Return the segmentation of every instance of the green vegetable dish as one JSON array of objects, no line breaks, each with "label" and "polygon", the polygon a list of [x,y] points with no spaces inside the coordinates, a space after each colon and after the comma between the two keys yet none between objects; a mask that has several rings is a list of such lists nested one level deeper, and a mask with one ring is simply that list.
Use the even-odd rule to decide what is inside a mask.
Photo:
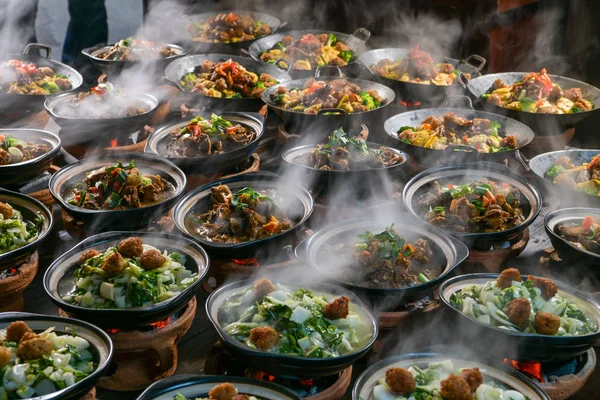
[{"label": "green vegetable dish", "polygon": [[37,218],[33,221],[28,221],[24,220],[22,214],[19,210],[15,209],[8,203],[0,202],[0,255],[22,247],[33,242],[37,239],[41,229],[41,219]]},{"label": "green vegetable dish", "polygon": [[218,319],[223,331],[234,339],[251,348],[261,351],[298,357],[319,358],[334,358],[355,352],[363,348],[372,337],[373,333],[370,325],[355,305],[350,303],[350,299],[344,296],[333,298],[329,295],[318,294],[304,288],[293,290],[280,284],[274,284],[266,278],[254,282],[253,286],[246,288],[226,299],[218,311]]},{"label": "green vegetable dish", "polygon": [[230,383],[226,382],[217,385],[211,389],[206,397],[205,396],[188,398],[181,393],[177,393],[173,398],[173,400],[262,400],[262,398],[242,394],[238,394],[238,390]]},{"label": "green vegetable dish", "polygon": [[39,66],[32,63],[28,64],[20,60],[12,59],[8,61],[0,64],[0,93],[28,95],[48,95],[71,89],[72,85],[67,76],[63,74],[55,72],[52,68],[44,66]]},{"label": "green vegetable dish", "polygon": [[555,336],[578,336],[587,335],[597,332],[598,326],[586,313],[586,309],[569,298],[558,294],[558,288],[554,282],[546,278],[539,278],[529,275],[527,281],[522,281],[520,272],[516,269],[511,268],[502,272],[496,280],[464,287],[450,296],[450,304],[467,316],[481,323],[514,332]]},{"label": "green vegetable dish", "polygon": [[113,246],[101,253],[97,250],[91,249],[82,253],[78,261],[79,267],[73,272],[74,282],[74,288],[62,298],[67,302],[88,308],[104,309],[111,308],[126,309],[146,306],[162,302],[178,295],[195,282],[198,278],[197,274],[185,268],[185,256],[175,252],[160,251],[154,247],[143,243],[140,237],[131,237],[121,241],[117,246]]},{"label": "green vegetable dish", "polygon": [[455,366],[452,360],[444,360],[429,363],[427,367],[420,366],[416,364],[406,369],[399,367],[391,367],[386,370],[385,376],[378,380],[372,391],[372,399],[377,400],[436,400],[459,399],[486,400],[524,400],[529,398],[520,392],[507,387],[500,383],[484,377],[479,368],[459,368]]},{"label": "green vegetable dish", "polygon": [[70,387],[88,376],[97,369],[98,365],[93,354],[88,341],[76,335],[59,335],[53,331],[53,327],[37,335],[22,321],[15,321],[9,325],[7,329],[0,330],[0,376],[4,377],[0,381],[0,399],[4,400],[21,399],[42,396]]}]

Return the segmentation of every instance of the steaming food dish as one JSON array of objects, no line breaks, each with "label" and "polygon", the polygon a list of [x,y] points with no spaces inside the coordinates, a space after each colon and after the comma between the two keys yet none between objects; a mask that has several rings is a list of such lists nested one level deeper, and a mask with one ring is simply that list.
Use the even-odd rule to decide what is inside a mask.
[{"label": "steaming food dish", "polygon": [[146,59],[152,59],[165,58],[173,56],[176,54],[175,50],[168,46],[157,46],[153,41],[147,41],[134,37],[128,37],[130,38],[123,39],[116,43],[107,51],[98,55],[97,57],[102,59],[114,61],[138,61]]},{"label": "steaming food dish", "polygon": [[33,221],[24,220],[20,211],[14,208],[9,203],[0,202],[0,255],[16,249],[20,248],[37,240],[39,234],[42,228],[42,220],[37,218]]},{"label": "steaming food dish", "polygon": [[481,153],[494,153],[512,150],[518,148],[518,142],[515,135],[507,135],[507,133],[499,122],[481,118],[466,119],[458,116],[454,113],[448,112],[443,117],[427,116],[418,127],[404,126],[398,130],[398,139],[404,142],[416,146],[439,150],[443,150],[449,145],[467,145],[475,147]]},{"label": "steaming food dish", "polygon": [[432,190],[420,196],[417,203],[423,212],[424,219],[428,222],[442,228],[458,232],[480,233],[485,232],[500,232],[521,225],[524,221],[523,212],[520,201],[521,192],[507,183],[501,183],[486,179],[482,179],[470,183],[458,185],[452,184],[442,187],[434,180]]},{"label": "steaming food dish", "polygon": [[76,184],[66,193],[65,200],[71,205],[92,210],[119,210],[141,208],[160,202],[174,195],[175,189],[172,184],[158,175],[142,174],[135,166],[135,162],[133,159],[127,166],[119,162],[115,165],[103,167],[86,173],[86,177],[83,181]]},{"label": "steaming food dish", "polygon": [[194,157],[201,157],[213,154],[221,154],[229,151],[241,145],[246,145],[256,138],[257,133],[248,127],[240,124],[233,125],[230,121],[223,118],[215,114],[212,114],[210,120],[204,118],[200,116],[193,118],[186,127],[172,131],[166,147],[166,155],[173,158]]},{"label": "steaming food dish", "polygon": [[570,222],[563,224],[557,224],[554,231],[557,233],[571,244],[582,250],[586,250],[600,255],[600,221],[596,220],[590,216],[586,216],[581,223]]},{"label": "steaming food dish", "polygon": [[0,166],[3,165],[15,164],[30,160],[41,156],[47,153],[51,150],[50,146],[44,143],[40,144],[32,142],[27,142],[5,135],[0,135]]},{"label": "steaming food dish", "polygon": [[124,309],[141,307],[158,303],[176,296],[192,284],[198,279],[197,274],[185,268],[185,256],[175,252],[168,254],[166,250],[162,252],[154,247],[143,243],[140,237],[131,237],[121,241],[118,245],[111,247],[102,253],[94,249],[87,250],[81,254],[78,262],[79,266],[74,272],[74,289],[62,298],[70,303],[89,308],[115,308]]},{"label": "steaming food dish", "polygon": [[208,397],[196,397],[188,399],[182,393],[178,393],[174,396],[173,400],[263,400],[260,398],[255,396],[251,396],[240,394],[238,394],[238,390],[230,383],[227,382],[216,385],[209,391]]},{"label": "steaming food dish", "polygon": [[523,283],[519,269],[509,268],[501,273],[495,281],[489,281],[484,284],[474,284],[452,294],[450,298],[450,304],[464,314],[482,323],[511,331],[556,336],[577,336],[595,333],[598,329],[594,321],[585,314],[587,310],[583,309],[570,300],[559,295],[557,286],[552,280],[545,278],[538,278],[531,275]]},{"label": "steaming food dish", "polygon": [[592,110],[595,106],[590,100],[584,99],[580,88],[572,88],[564,90],[557,84],[553,83],[545,68],[539,72],[532,72],[524,76],[522,80],[509,85],[498,79],[494,82],[492,86],[486,93],[482,95],[482,99],[497,106],[519,111],[534,113],[557,114],[568,114]]},{"label": "steaming food dish", "polygon": [[413,286],[434,279],[442,273],[443,266],[432,261],[433,251],[428,240],[421,237],[410,244],[396,232],[392,225],[380,231],[367,231],[357,235],[355,241],[351,243],[346,242],[335,244],[326,249],[327,253],[334,255],[336,259],[346,260],[338,275],[347,281],[360,286],[375,288],[399,288]]},{"label": "steaming food dish", "polygon": [[268,74],[264,73],[259,75],[253,72],[249,71],[242,65],[230,59],[216,64],[207,59],[193,72],[189,72],[182,77],[180,83],[185,90],[211,97],[224,98],[259,98],[265,89],[280,82]]},{"label": "steaming food dish", "polygon": [[600,196],[600,154],[591,159],[590,163],[583,163],[577,167],[570,158],[566,156],[558,158],[553,164],[545,173],[545,177],[551,180],[554,184],[595,196]]},{"label": "steaming food dish", "polygon": [[[379,75],[386,78],[400,81],[421,84],[443,86],[448,86],[454,83],[459,72],[451,63],[441,63],[435,64],[428,53],[419,49],[418,44],[409,52],[407,57],[394,60],[386,58],[371,66],[372,70]],[[469,78],[470,74],[465,74]]]},{"label": "steaming food dish", "polygon": [[55,72],[52,68],[46,67],[38,67],[32,63],[27,64],[22,61],[13,59],[1,64],[0,67],[0,93],[31,95],[48,95],[71,89],[72,85],[67,76]]},{"label": "steaming food dish", "polygon": [[100,119],[106,119],[128,117],[139,115],[150,111],[150,107],[142,102],[128,96],[119,88],[109,83],[102,83],[92,88],[90,92],[80,92],[69,102],[64,105],[60,111],[62,117]]},{"label": "steaming food dish", "polygon": [[326,143],[319,144],[313,152],[305,153],[295,158],[293,162],[303,165],[322,170],[357,170],[383,168],[395,165],[404,161],[403,157],[395,153],[383,145],[378,149],[369,148],[364,138],[360,136],[350,137],[341,127],[333,132]]},{"label": "steaming food dish", "polygon": [[223,243],[240,243],[254,241],[270,237],[284,232],[292,228],[293,224],[284,211],[280,208],[275,199],[276,192],[272,190],[258,192],[249,187],[243,188],[233,194],[227,185],[219,185],[211,188],[211,200],[213,204],[212,209],[199,215],[192,212],[186,218],[186,224],[189,231],[194,233],[201,238],[209,241]]},{"label": "steaming food dish", "polygon": [[232,12],[228,13],[220,13],[215,16],[209,18],[203,22],[189,22],[187,26],[187,30],[193,38],[192,40],[196,42],[223,43],[234,43],[256,39],[271,34],[272,30],[268,24],[264,22],[255,20],[251,15],[245,14],[236,14]]},{"label": "steaming food dish", "polygon": [[346,66],[354,56],[354,53],[349,46],[338,39],[334,33],[324,33],[319,35],[308,34],[302,35],[299,39],[289,35],[282,38],[282,40],[277,42],[268,50],[259,54],[259,58],[264,62],[274,64],[279,60],[286,60],[280,63],[280,66],[287,69],[290,63],[293,69],[302,70],[311,70],[323,66]]},{"label": "steaming food dish", "polygon": [[307,114],[316,114],[321,108],[337,108],[342,109],[348,113],[356,113],[368,111],[376,109],[380,107],[384,100],[376,90],[362,91],[360,86],[355,83],[350,82],[343,78],[330,81],[323,80],[319,81],[312,78],[307,80],[303,88],[295,88],[289,89],[284,86],[280,86],[275,93],[271,94],[271,101],[285,110]]},{"label": "steaming food dish", "polygon": [[76,333],[60,335],[56,334],[53,327],[37,334],[23,321],[14,321],[5,329],[0,330],[0,371],[4,378],[0,382],[0,398],[8,400],[29,398],[47,395],[71,386],[85,378],[97,369],[98,365],[90,348],[90,343]]},{"label": "steaming food dish", "polygon": [[407,369],[399,367],[391,367],[386,370],[385,377],[381,377],[372,391],[372,397],[376,400],[409,400],[446,400],[450,399],[487,400],[495,399],[512,400],[524,400],[528,399],[522,393],[508,388],[498,382],[483,376],[479,368],[456,368],[451,360],[446,360],[439,362],[430,362],[425,369],[415,364]]},{"label": "steaming food dish", "polygon": [[275,284],[265,278],[254,282],[253,286],[248,287],[226,299],[218,312],[219,322],[226,334],[249,347],[262,351],[295,356],[317,358],[330,358],[337,357],[359,350],[373,335],[368,331],[369,327],[355,311],[348,297],[343,296],[336,298],[330,295],[313,293],[310,289],[302,288],[293,291],[282,284]]}]

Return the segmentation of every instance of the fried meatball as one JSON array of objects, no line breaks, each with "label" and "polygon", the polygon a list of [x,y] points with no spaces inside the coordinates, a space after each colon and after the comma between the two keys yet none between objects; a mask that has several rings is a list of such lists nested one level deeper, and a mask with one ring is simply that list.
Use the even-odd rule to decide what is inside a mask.
[{"label": "fried meatball", "polygon": [[7,347],[3,346],[0,345],[0,368],[2,368],[7,365],[8,365],[12,357],[12,352]]},{"label": "fried meatball", "polygon": [[534,326],[537,332],[541,334],[548,335],[555,335],[558,331],[560,327],[561,322],[559,317],[553,314],[547,312],[539,311],[535,314],[534,321]]},{"label": "fried meatball", "polygon": [[146,270],[153,270],[159,268],[163,266],[167,260],[166,257],[161,254],[160,251],[153,249],[148,250],[144,251],[141,257],[141,266]]},{"label": "fried meatball", "polygon": [[83,265],[87,260],[99,255],[101,253],[94,249],[90,250],[84,251],[80,256],[77,262],[78,265]]},{"label": "fried meatball", "polygon": [[349,304],[350,300],[347,296],[342,296],[331,301],[324,307],[323,312],[324,317],[333,320],[342,319],[347,317],[349,312]]},{"label": "fried meatball", "polygon": [[386,376],[385,380],[387,384],[394,393],[401,394],[405,394],[412,393],[416,388],[416,383],[414,378],[412,374],[407,370],[403,368],[393,367],[386,370]]},{"label": "fried meatball", "polygon": [[267,278],[263,278],[254,282],[253,291],[257,299],[261,299],[268,294],[276,290],[276,286]]},{"label": "fried meatball", "polygon": [[523,329],[528,323],[531,310],[531,304],[527,299],[523,298],[516,298],[510,302],[507,308],[506,312],[508,319],[520,328]]},{"label": "fried meatball", "polygon": [[239,394],[235,396],[232,400],[250,400],[250,397],[247,395]]},{"label": "fried meatball", "polygon": [[18,343],[26,332],[33,332],[25,322],[21,321],[13,321],[8,327],[6,331],[6,341],[12,342],[16,342]]},{"label": "fried meatball", "polygon": [[548,300],[558,293],[558,289],[556,284],[551,280],[547,278],[539,278],[532,275],[528,275],[528,280],[533,282],[533,286],[539,288],[542,293],[542,297],[546,300]]},{"label": "fried meatball", "polygon": [[461,372],[461,376],[468,384],[471,389],[471,392],[475,392],[479,386],[483,383],[483,377],[479,369],[480,368],[472,368],[470,369],[463,369]]},{"label": "fried meatball", "polygon": [[118,251],[125,257],[129,258],[138,257],[142,256],[143,248],[142,239],[138,237],[131,237],[123,240],[119,243],[118,247]]},{"label": "fried meatball", "polygon": [[123,258],[120,253],[115,252],[107,256],[102,266],[103,271],[109,276],[117,275],[123,271],[126,266],[126,262]]},{"label": "fried meatball", "polygon": [[441,388],[440,393],[441,397],[445,400],[472,400],[472,396],[471,389],[468,382],[462,377],[457,375],[452,374],[446,379],[441,381]]},{"label": "fried meatball", "polygon": [[279,342],[279,335],[275,329],[271,327],[257,327],[250,330],[250,342],[254,344],[258,348],[262,350],[266,351],[276,346]]},{"label": "fried meatball", "polygon": [[515,268],[509,268],[501,272],[496,281],[496,286],[501,289],[507,288],[511,286],[513,281],[522,282],[521,274],[519,270]]},{"label": "fried meatball", "polygon": [[2,202],[0,202],[0,214],[2,214],[3,218],[4,219],[8,219],[12,217],[13,213],[13,209],[9,204]]},{"label": "fried meatball", "polygon": [[18,350],[18,355],[22,358],[26,360],[34,360],[39,359],[43,357],[43,355],[50,354],[53,348],[52,343],[48,340],[39,336],[34,335],[34,337],[23,340],[19,343]]},{"label": "fried meatball", "polygon": [[226,382],[218,385],[212,388],[209,392],[209,398],[212,400],[233,400],[238,393],[236,388],[230,383]]}]

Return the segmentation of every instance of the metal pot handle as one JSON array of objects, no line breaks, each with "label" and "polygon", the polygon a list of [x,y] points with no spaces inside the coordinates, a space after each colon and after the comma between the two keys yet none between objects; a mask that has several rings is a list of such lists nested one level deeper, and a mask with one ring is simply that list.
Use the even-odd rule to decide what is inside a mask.
[{"label": "metal pot handle", "polygon": [[[290,61],[281,58],[277,60],[276,60],[273,65],[283,70],[287,73],[291,70],[293,65]],[[287,64],[287,67],[280,65],[283,61],[284,62]]]},{"label": "metal pot handle", "polygon": [[444,153],[447,153],[448,155],[452,155],[456,153],[456,152],[460,152],[462,154],[468,155],[469,157],[474,159],[475,161],[478,160],[479,155],[479,151],[474,146],[464,145],[449,145],[444,149]]},{"label": "metal pot handle", "polygon": [[526,171],[531,172],[531,168],[529,165],[530,161],[518,148],[515,152],[515,156],[517,159],[519,161]]},{"label": "metal pot handle", "polygon": [[[443,103],[443,107],[452,107],[452,101],[453,99],[459,101],[457,100],[464,101],[466,104],[466,108],[470,109],[474,109],[472,101],[468,96],[462,95],[449,95],[444,99]],[[459,107],[457,108],[461,108],[463,107]]]},{"label": "metal pot handle", "polygon": [[318,110],[316,114],[317,115],[322,115],[329,112],[329,113],[333,113],[346,115],[348,114],[344,109],[338,108],[323,108],[319,110]]},{"label": "metal pot handle", "polygon": [[247,57],[251,57],[251,55],[249,51],[247,49],[243,48],[239,50],[241,51],[240,52],[243,56]]},{"label": "metal pot handle", "polygon": [[371,35],[371,32],[367,29],[363,27],[359,27],[352,35],[362,42],[365,43],[368,41]]},{"label": "metal pot handle", "polygon": [[463,89],[467,89],[468,84],[469,82],[469,78],[462,72],[460,72],[456,79],[460,85]]},{"label": "metal pot handle", "polygon": [[281,24],[273,29],[271,34],[275,34],[278,30],[280,30],[286,26],[288,25],[288,21],[282,21]]},{"label": "metal pot handle", "polygon": [[35,43],[31,43],[27,45],[23,51],[24,56],[25,55],[29,54],[31,50],[36,50],[40,51],[41,50],[45,50],[45,55],[42,55],[43,58],[51,59],[51,48],[48,46],[43,44]]},{"label": "metal pot handle", "polygon": [[[485,58],[481,56],[476,54],[472,54],[465,59],[464,58],[463,63],[468,64],[472,66],[481,72],[483,68],[486,64],[486,60]],[[472,62],[472,60],[474,60],[477,62]]]},{"label": "metal pot handle", "polygon": [[371,77],[376,77],[377,75],[366,65],[361,61],[357,59],[357,60],[351,62],[351,64],[356,65],[362,70],[367,72]]},{"label": "metal pot handle", "polygon": [[320,78],[322,69],[333,69],[336,73],[336,75],[325,75],[328,76],[339,78],[343,78],[343,74],[340,68],[336,66],[322,66],[316,68],[314,75],[315,78]]},{"label": "metal pot handle", "polygon": [[304,263],[308,263],[307,251],[308,239],[308,238],[299,242],[296,246],[294,250],[294,253],[296,257],[300,262]]}]

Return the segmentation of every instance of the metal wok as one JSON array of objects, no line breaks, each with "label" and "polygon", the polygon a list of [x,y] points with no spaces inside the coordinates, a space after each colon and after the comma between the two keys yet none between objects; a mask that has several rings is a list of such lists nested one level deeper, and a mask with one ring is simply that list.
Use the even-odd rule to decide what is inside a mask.
[{"label": "metal wok", "polygon": [[459,75],[457,79],[462,87],[468,90],[470,94],[478,103],[480,107],[493,113],[507,116],[520,121],[531,127],[537,135],[545,136],[549,136],[562,134],[564,130],[576,123],[592,115],[597,115],[599,109],[597,104],[600,104],[600,89],[586,83],[573,79],[556,75],[550,75],[552,82],[559,85],[563,90],[576,87],[582,90],[583,97],[592,101],[597,106],[589,111],[578,112],[571,114],[550,114],[534,113],[512,110],[489,103],[480,98],[492,87],[493,82],[498,79],[509,85],[520,80],[528,73],[524,72],[507,72],[485,75],[469,80],[463,74]]},{"label": "metal wok", "polygon": [[[73,88],[60,93],[71,92],[77,89],[82,85],[83,79],[80,73],[73,68],[57,61],[50,59],[51,53],[51,48],[45,45],[36,43],[31,43],[26,46],[22,54],[5,56],[0,62],[0,64],[11,59],[15,59],[27,62],[33,63],[38,67],[49,67],[53,69],[55,73],[59,73],[67,76]],[[29,95],[0,93],[0,110],[7,112],[15,112],[38,111],[43,108],[44,101],[51,95]],[[31,54],[32,51],[41,51],[45,52],[45,56],[40,56],[35,54]]]},{"label": "metal wok", "polygon": [[226,54],[207,54],[203,55],[191,55],[179,58],[171,62],[167,67],[165,71],[166,79],[169,83],[177,87],[183,94],[186,102],[193,104],[198,104],[212,111],[249,111],[256,112],[262,107],[263,103],[260,97],[254,98],[221,98],[205,96],[201,94],[187,91],[181,86],[181,79],[186,73],[193,72],[201,67],[203,62],[207,60],[217,63],[231,59],[245,67],[249,71],[258,74],[267,73],[280,82],[287,82],[291,79],[287,73],[272,65],[261,63],[246,57],[228,55]]},{"label": "metal wok", "polygon": [[[260,55],[273,47],[276,43],[281,41],[286,36],[291,36],[296,39],[304,35],[309,34],[317,35],[322,34],[335,34],[338,40],[346,44],[354,53],[354,55],[347,65],[339,67],[345,75],[355,76],[360,68],[356,62],[360,54],[366,51],[366,43],[369,39],[371,34],[366,28],[358,28],[353,34],[349,34],[338,32],[323,30],[311,30],[289,31],[283,33],[275,34],[256,40],[248,50],[249,55],[255,60],[260,62]],[[292,64],[286,69],[293,79],[298,79],[312,77],[315,70],[306,70],[294,69]],[[275,65],[281,64],[278,60]]]}]

